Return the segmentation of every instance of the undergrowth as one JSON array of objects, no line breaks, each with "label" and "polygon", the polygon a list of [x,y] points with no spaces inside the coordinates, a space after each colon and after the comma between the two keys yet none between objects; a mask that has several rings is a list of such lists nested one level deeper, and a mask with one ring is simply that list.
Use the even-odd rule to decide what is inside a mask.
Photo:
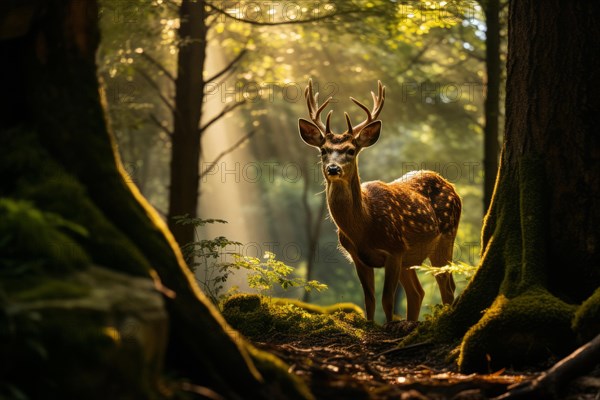
[{"label": "undergrowth", "polygon": [[375,329],[375,324],[366,320],[360,309],[356,305],[344,303],[327,307],[321,307],[295,300],[277,299],[259,295],[245,294],[239,294],[231,297],[223,303],[223,315],[229,324],[248,338],[256,340],[267,338],[275,334],[293,338],[344,336],[349,338],[360,339],[367,330]]},{"label": "undergrowth", "polygon": [[[226,290],[226,284],[229,278],[236,272],[242,270],[246,271],[248,286],[263,295],[273,295],[274,289],[278,287],[284,290],[295,288],[300,288],[308,292],[313,290],[320,291],[327,289],[327,285],[321,283],[315,280],[308,281],[302,278],[293,276],[294,268],[277,259],[273,252],[265,252],[262,259],[242,255],[230,249],[241,247],[242,243],[230,240],[223,236],[219,236],[212,239],[199,239],[180,248],[188,265],[196,274],[199,283],[204,292],[215,305],[219,305],[228,298],[238,292],[238,288],[234,286]],[[184,225],[193,225],[195,229],[195,236],[200,237],[198,229],[208,224],[221,223],[227,223],[227,221],[216,219],[208,219],[192,218],[186,215],[175,217],[176,223]]]}]

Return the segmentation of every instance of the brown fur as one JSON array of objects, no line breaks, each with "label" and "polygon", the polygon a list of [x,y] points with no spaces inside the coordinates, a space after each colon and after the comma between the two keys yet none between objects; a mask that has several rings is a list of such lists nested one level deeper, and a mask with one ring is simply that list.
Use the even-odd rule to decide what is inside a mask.
[{"label": "brown fur", "polygon": [[[404,287],[407,298],[407,319],[417,321],[424,292],[412,267],[429,258],[434,267],[446,266],[452,259],[453,247],[461,212],[461,201],[453,186],[438,174],[431,171],[413,171],[390,183],[374,181],[361,184],[358,172],[358,155],[362,149],[375,143],[380,135],[381,121],[374,120],[381,109],[385,95],[385,90],[379,82],[379,96],[374,96],[374,114],[355,100],[368,114],[368,119],[353,128],[347,116],[349,130],[341,134],[328,132],[329,118],[326,126],[319,121],[320,110],[310,84],[306,91],[310,114],[315,124],[305,120],[299,120],[300,134],[306,143],[321,149],[329,212],[338,228],[338,237],[341,246],[354,262],[364,292],[367,318],[373,319],[375,306],[374,297],[374,268],[385,267],[385,277],[382,302],[388,323],[393,319],[394,298],[398,282]],[[443,302],[447,304],[453,302],[455,285],[451,274],[446,273],[436,275]]]}]

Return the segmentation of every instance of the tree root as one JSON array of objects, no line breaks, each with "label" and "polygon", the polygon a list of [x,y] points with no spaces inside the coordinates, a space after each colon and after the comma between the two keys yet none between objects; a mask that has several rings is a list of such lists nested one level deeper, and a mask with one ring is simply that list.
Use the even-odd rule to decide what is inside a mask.
[{"label": "tree root", "polygon": [[504,400],[529,399],[533,398],[540,399],[558,399],[560,392],[568,382],[577,377],[590,370],[599,363],[600,357],[600,334],[593,339],[560,361],[551,368],[532,381],[521,383],[511,388],[504,394],[494,399],[497,400]]}]

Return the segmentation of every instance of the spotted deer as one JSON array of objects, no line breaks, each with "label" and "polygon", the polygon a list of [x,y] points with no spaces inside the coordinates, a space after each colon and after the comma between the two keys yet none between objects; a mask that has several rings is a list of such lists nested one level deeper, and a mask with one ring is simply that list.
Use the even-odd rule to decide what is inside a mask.
[{"label": "spotted deer", "polygon": [[[407,320],[418,320],[424,291],[412,266],[420,265],[428,257],[434,267],[446,266],[452,259],[453,248],[461,211],[461,201],[452,184],[433,171],[413,171],[392,182],[373,181],[361,183],[358,171],[358,155],[363,149],[376,143],[380,134],[382,122],[376,119],[383,108],[385,97],[385,87],[378,81],[378,94],[371,93],[374,104],[372,110],[350,96],[353,102],[366,112],[367,118],[357,125],[352,125],[349,115],[345,113],[347,130],[339,134],[332,132],[330,124],[332,109],[327,115],[325,125],[319,117],[332,98],[318,105],[318,93],[313,95],[312,81],[309,81],[305,94],[311,122],[305,119],[299,119],[299,131],[304,143],[320,149],[323,173],[326,183],[326,195],[329,212],[338,229],[338,237],[341,247],[353,261],[364,292],[366,315],[369,320],[373,320],[375,308],[374,268],[383,267],[385,272],[382,305],[388,322],[392,321],[395,296],[398,282],[403,286],[407,300]],[[435,276],[440,289],[443,304],[453,303],[455,284],[451,273],[442,273]]]}]

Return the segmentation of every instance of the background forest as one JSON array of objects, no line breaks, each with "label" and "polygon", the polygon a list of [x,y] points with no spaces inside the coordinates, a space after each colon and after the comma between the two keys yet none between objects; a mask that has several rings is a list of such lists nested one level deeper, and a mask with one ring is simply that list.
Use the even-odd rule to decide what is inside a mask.
[{"label": "background forest", "polygon": [[[296,275],[321,281],[330,287],[326,292],[311,293],[310,300],[324,305],[347,300],[362,305],[362,293],[353,268],[338,250],[334,223],[327,218],[323,181],[316,151],[302,143],[297,132],[297,118],[308,116],[303,91],[310,77],[323,100],[332,95],[333,129],[342,130],[344,110],[358,121],[363,112],[347,99],[350,95],[368,104],[379,79],[387,88],[387,101],[380,118],[383,122],[382,138],[360,158],[361,179],[390,181],[413,169],[432,169],[454,183],[463,201],[463,213],[454,252],[455,261],[476,265],[479,260],[481,223],[484,211],[484,150],[486,71],[486,15],[478,1],[408,2],[379,1],[299,2],[214,2],[215,9],[204,19],[207,39],[204,63],[201,106],[198,217],[225,219],[229,224],[208,225],[198,230],[198,240],[222,235],[243,244],[225,250],[261,258],[265,251],[273,251],[278,259],[296,268]],[[180,26],[179,3],[160,0],[105,0],[100,2],[102,39],[97,58],[113,129],[127,175],[166,220],[169,214],[170,175],[186,171],[171,171],[178,50],[183,45],[176,34]],[[423,305],[441,303],[434,278],[428,274],[421,278],[427,296]],[[229,280],[245,290],[243,275]],[[303,293],[291,292],[279,295],[300,297]],[[459,291],[465,283],[458,277]]]}]

